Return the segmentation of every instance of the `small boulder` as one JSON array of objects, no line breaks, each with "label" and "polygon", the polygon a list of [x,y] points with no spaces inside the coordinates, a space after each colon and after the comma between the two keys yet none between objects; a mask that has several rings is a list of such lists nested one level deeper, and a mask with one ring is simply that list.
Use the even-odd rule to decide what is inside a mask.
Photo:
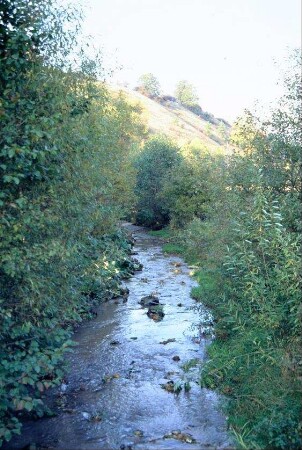
[{"label": "small boulder", "polygon": [[129,292],[130,292],[128,288],[126,287],[121,287],[120,289],[120,293],[123,297],[127,297],[129,296]]},{"label": "small boulder", "polygon": [[147,313],[148,317],[157,322],[162,320],[165,314],[164,315],[163,309],[163,305],[159,304],[154,305],[156,306],[150,306],[148,309]]},{"label": "small boulder", "polygon": [[193,444],[197,442],[196,439],[194,439],[192,435],[188,433],[183,433],[179,430],[176,430],[164,436],[165,439],[175,439],[185,443]]},{"label": "small boulder", "polygon": [[174,338],[169,338],[169,339],[162,341],[159,343],[165,345],[169,343],[175,342],[177,340]]},{"label": "small boulder", "polygon": [[139,302],[143,307],[150,307],[154,306],[159,305],[159,298],[156,296],[152,294],[151,294],[144,297],[143,296]]},{"label": "small boulder", "polygon": [[136,258],[133,258],[132,262],[134,271],[141,271],[143,268],[143,264],[139,262]]},{"label": "small boulder", "polygon": [[137,437],[143,437],[144,434],[142,430],[136,430],[135,432],[134,430],[134,435]]}]

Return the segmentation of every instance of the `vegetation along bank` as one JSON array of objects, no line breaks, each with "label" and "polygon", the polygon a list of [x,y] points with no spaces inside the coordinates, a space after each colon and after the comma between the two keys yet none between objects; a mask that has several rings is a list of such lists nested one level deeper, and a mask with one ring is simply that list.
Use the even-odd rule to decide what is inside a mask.
[{"label": "vegetation along bank", "polygon": [[[220,390],[225,396],[229,425],[241,448],[301,448],[301,442],[301,266],[301,167],[299,118],[301,114],[301,82],[299,74],[300,62],[296,56],[291,73],[286,80],[287,92],[269,120],[264,123],[248,111],[215,145],[207,146],[201,138],[183,142],[164,135],[154,135],[141,118],[143,108],[126,93],[109,90],[105,83],[106,74],[99,55],[88,58],[79,39],[80,13],[69,8],[64,9],[51,0],[2,0],[0,14],[0,142],[0,235],[1,239],[0,358],[0,441],[7,441],[20,430],[22,418],[29,414],[40,417],[47,412],[40,397],[46,390],[59,383],[63,373],[60,367],[64,352],[72,346],[70,339],[75,325],[91,315],[96,304],[120,293],[120,280],[132,272],[134,263],[129,260],[130,245],[117,223],[123,218],[132,218],[136,223],[153,228],[167,238],[166,251],[182,253],[195,267],[199,287],[192,289],[194,298],[210,307],[214,313],[216,338],[208,350],[209,358],[201,373],[200,385]],[[200,121],[200,110],[190,104],[189,113]],[[186,105],[181,105],[178,110],[184,115]],[[215,120],[210,116],[214,134]]]}]

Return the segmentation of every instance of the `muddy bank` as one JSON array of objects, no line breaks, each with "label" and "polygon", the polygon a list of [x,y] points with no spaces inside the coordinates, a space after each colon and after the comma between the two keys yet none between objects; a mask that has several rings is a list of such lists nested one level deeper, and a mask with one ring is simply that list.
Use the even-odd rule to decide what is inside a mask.
[{"label": "muddy bank", "polygon": [[[194,282],[189,275],[190,270],[180,258],[172,256],[163,256],[159,239],[150,236],[140,227],[128,226],[134,235],[136,257],[145,267],[124,284],[130,291],[128,299],[108,302],[100,307],[96,318],[82,326],[74,336],[77,346],[72,354],[68,356],[68,371],[65,381],[57,392],[51,394],[50,400],[57,412],[57,416],[24,423],[22,436],[14,439],[7,448],[21,448],[33,442],[37,448],[80,449],[165,449],[182,449],[229,448],[229,441],[226,431],[225,419],[218,409],[219,400],[216,394],[197,385],[198,373],[204,359],[207,340],[199,326],[199,316],[192,308],[194,302],[189,295]],[[159,319],[147,314],[148,308],[138,302],[149,294],[159,299],[163,315]],[[204,318],[209,314],[204,309]]]}]

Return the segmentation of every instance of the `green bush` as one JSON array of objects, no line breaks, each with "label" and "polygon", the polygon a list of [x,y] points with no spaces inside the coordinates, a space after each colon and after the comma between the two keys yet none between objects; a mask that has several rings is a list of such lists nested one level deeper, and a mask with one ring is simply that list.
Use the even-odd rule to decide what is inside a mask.
[{"label": "green bush", "polygon": [[[215,286],[200,277],[200,288],[193,294],[214,309],[216,341],[209,349],[209,360],[202,371],[202,385],[212,388],[217,388],[229,397],[227,409],[230,424],[242,448],[298,448],[302,445],[299,436],[301,432],[301,384],[299,380],[301,369],[299,362],[301,358],[300,342],[301,330],[301,280],[300,276],[301,258],[299,249],[301,244],[300,236],[295,233],[289,232],[283,219],[279,202],[275,199],[274,190],[263,186],[263,176],[258,179],[258,188],[253,187],[252,197],[242,191],[245,201],[245,208],[236,212],[236,219],[230,220],[227,251],[218,257],[216,268],[211,252],[218,247],[214,240],[209,248],[204,248],[206,262],[201,263],[207,270],[210,262],[214,276]],[[218,225],[211,220],[205,230]],[[239,206],[244,204],[235,202],[234,206]],[[212,219],[217,220],[217,216],[213,214]],[[280,424],[278,429],[275,420]]]},{"label": "green bush", "polygon": [[170,225],[175,228],[183,228],[195,219],[204,220],[207,214],[207,210],[212,194],[214,181],[220,171],[220,166],[222,163],[222,158],[217,154],[211,154],[208,149],[193,142],[181,149],[182,159],[178,165],[168,172],[165,178],[161,195],[162,200],[169,210],[170,221]]},{"label": "green bush", "polygon": [[301,136],[299,121],[301,116],[301,83],[300,60],[286,81],[288,91],[266,124],[248,112],[235,124],[231,134],[234,149],[230,156],[209,155],[204,149],[191,146],[181,149],[182,160],[167,172],[157,197],[165,207],[174,235],[168,246],[182,246],[185,257],[197,267],[196,277],[200,285],[192,290],[193,297],[213,309],[216,339],[208,349],[209,357],[201,372],[201,385],[222,392],[226,398],[225,406],[230,426],[241,448],[287,448],[298,449],[302,446],[301,433],[301,381],[302,377],[301,330],[302,317],[301,300]]},{"label": "green bush", "polygon": [[178,165],[181,159],[178,147],[174,143],[164,136],[155,136],[145,143],[144,147],[137,157],[135,163],[137,170],[136,194],[138,199],[137,206],[136,222],[142,225],[149,226],[153,228],[161,228],[169,222],[169,211],[162,197],[162,190],[165,177],[172,169]]},{"label": "green bush", "polygon": [[1,295],[0,302],[0,379],[0,443],[20,431],[20,418],[27,412],[40,416],[46,411],[40,397],[45,390],[59,383],[62,373],[60,367],[64,353],[71,345],[70,337],[75,324],[87,317],[95,305],[119,292],[119,284],[122,276],[129,274],[130,268],[125,262],[129,248],[125,238],[117,229],[116,224],[133,199],[134,172],[129,163],[129,153],[140,132],[140,126],[136,111],[126,103],[122,97],[112,98],[103,84],[95,81],[99,68],[84,58],[74,72],[68,63],[78,30],[75,12],[65,10],[49,0],[35,1],[2,1],[1,10],[1,29],[0,112],[2,124],[0,132],[0,191],[0,251],[1,255],[0,276]]}]

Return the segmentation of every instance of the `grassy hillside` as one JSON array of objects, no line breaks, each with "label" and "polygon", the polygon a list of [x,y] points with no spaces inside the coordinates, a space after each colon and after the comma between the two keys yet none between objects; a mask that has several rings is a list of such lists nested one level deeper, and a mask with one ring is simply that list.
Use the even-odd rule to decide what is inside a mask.
[{"label": "grassy hillside", "polygon": [[149,98],[136,91],[124,88],[118,88],[126,94],[128,100],[132,103],[138,103],[142,109],[142,115],[147,124],[149,134],[159,134],[163,133],[177,142],[181,146],[195,139],[200,139],[208,148],[227,147],[227,142],[230,126],[221,125],[217,120],[217,124],[213,124],[206,120],[198,116],[176,102],[166,101],[159,102]]}]

